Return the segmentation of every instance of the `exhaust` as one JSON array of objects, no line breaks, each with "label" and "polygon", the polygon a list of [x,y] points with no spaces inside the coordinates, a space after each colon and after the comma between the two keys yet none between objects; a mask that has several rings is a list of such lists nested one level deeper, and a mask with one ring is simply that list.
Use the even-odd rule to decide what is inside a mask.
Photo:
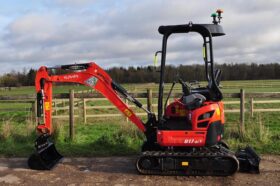
[{"label": "exhaust", "polygon": [[244,149],[240,149],[236,152],[235,156],[236,156],[239,162],[239,170],[240,172],[251,173],[259,174],[260,173],[259,168],[259,164],[261,159],[253,149],[249,146],[248,146]]},{"label": "exhaust", "polygon": [[59,163],[63,158],[63,157],[56,149],[54,143],[52,143],[49,139],[50,135],[48,134],[43,134],[36,139],[35,144],[36,151],[32,154],[30,156],[28,160],[28,167],[34,170],[50,170],[55,167],[55,165]]}]

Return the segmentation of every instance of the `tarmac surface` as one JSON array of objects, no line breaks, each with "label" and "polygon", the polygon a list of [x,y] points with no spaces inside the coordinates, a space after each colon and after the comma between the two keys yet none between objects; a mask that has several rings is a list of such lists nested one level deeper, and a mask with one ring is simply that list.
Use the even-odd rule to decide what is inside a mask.
[{"label": "tarmac surface", "polygon": [[168,186],[183,185],[242,185],[280,185],[280,156],[270,155],[263,155],[260,166],[261,174],[252,174],[236,173],[235,175],[226,177],[198,177],[176,176],[148,176],[138,174],[134,166],[136,157],[104,157],[82,158],[64,158],[63,162],[59,164],[51,171],[37,171],[28,169],[26,162],[27,162],[27,158],[0,158],[0,185],[26,185],[30,186],[37,185],[43,186],[48,185],[57,185],[61,186],[66,185],[70,186],[87,185],[110,185],[119,186],[126,185],[135,186],[139,185],[143,186],[148,185],[159,186],[170,185]]}]

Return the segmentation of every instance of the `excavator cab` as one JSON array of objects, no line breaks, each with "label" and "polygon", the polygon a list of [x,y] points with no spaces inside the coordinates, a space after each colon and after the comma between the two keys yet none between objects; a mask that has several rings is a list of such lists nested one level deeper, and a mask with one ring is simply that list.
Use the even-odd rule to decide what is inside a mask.
[{"label": "excavator cab", "polygon": [[[222,27],[220,24],[222,10],[217,10],[217,13],[212,14],[213,20],[213,24],[194,24],[190,21],[188,24],[178,25],[159,26],[158,32],[163,35],[162,46],[162,50],[157,52],[156,55],[161,53],[160,77],[158,104],[158,120],[157,137],[156,141],[162,149],[172,149],[171,152],[161,155],[151,153],[148,155],[144,154],[139,164],[138,169],[142,172],[154,169],[160,170],[160,168],[154,166],[151,157],[162,162],[160,166],[171,171],[176,171],[181,172],[182,170],[189,175],[229,175],[238,170],[246,172],[251,172],[258,173],[258,167],[260,159],[253,149],[249,147],[238,151],[235,155],[229,151],[228,146],[222,141],[225,121],[224,114],[223,96],[220,87],[221,70],[214,68],[213,41],[213,37],[217,37],[225,35]],[[182,86],[182,96],[171,103],[167,104],[176,80],[172,85],[164,105],[163,100],[167,43],[170,36],[174,34],[186,34],[191,32],[198,33],[203,37],[203,58],[205,66],[205,74],[208,84],[204,87],[193,87],[179,78],[178,81]],[[206,158],[208,163],[212,162],[215,166],[205,168],[206,163],[201,162],[201,157]],[[191,156],[192,159],[182,160],[181,152],[187,153],[184,156]],[[215,158],[210,156],[213,152],[217,153]],[[207,154],[209,149],[213,150],[208,156]],[[189,152],[197,154],[195,155],[190,155]],[[220,168],[218,164],[224,164]],[[146,148],[145,150],[151,151],[151,149]],[[189,164],[194,166],[188,167]],[[187,164],[185,168],[183,164]]]}]

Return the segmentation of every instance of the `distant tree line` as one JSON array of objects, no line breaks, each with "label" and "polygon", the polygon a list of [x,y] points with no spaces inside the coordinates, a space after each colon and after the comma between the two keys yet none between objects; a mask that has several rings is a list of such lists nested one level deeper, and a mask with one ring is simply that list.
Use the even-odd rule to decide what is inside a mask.
[{"label": "distant tree line", "polygon": [[5,75],[0,76],[0,87],[10,87],[27,86],[33,86],[36,74],[36,70],[32,69],[31,69],[28,71],[24,70],[23,72],[19,72],[13,71],[9,73],[3,74]]},{"label": "distant tree line", "polygon": [[[266,64],[256,64],[254,63],[250,64],[219,64],[214,67],[222,70],[222,80],[252,80],[275,79],[280,79],[280,64],[276,63]],[[123,83],[135,83],[158,82],[159,80],[159,68],[153,69],[153,67],[133,67],[125,68],[119,67],[115,67],[108,70],[107,71],[116,82]],[[175,80],[179,77],[186,81],[196,80],[201,81],[206,80],[205,69],[205,65],[180,65],[178,66],[166,66],[165,77],[165,82],[171,83]]]},{"label": "distant tree line", "polygon": [[[280,64],[276,63],[266,64],[256,64],[254,63],[250,64],[219,64],[214,67],[222,70],[222,80],[252,80],[275,79],[280,79]],[[127,68],[119,67],[114,67],[107,70],[107,71],[114,80],[119,83],[138,83],[159,82],[159,68],[149,67],[131,67]],[[179,77],[186,81],[195,80],[201,81],[205,79],[205,69],[204,65],[181,65],[177,66],[166,66],[165,77],[165,82],[172,82]],[[6,87],[29,86],[33,86],[36,73],[36,70],[30,69],[31,70],[21,72],[17,72],[13,71],[0,76],[0,87]]]}]

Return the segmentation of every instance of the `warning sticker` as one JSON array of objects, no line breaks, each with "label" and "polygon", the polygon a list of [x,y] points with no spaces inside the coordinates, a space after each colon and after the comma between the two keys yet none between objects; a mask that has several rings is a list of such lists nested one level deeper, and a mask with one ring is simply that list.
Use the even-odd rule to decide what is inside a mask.
[{"label": "warning sticker", "polygon": [[181,162],[181,165],[184,166],[189,166],[189,162]]},{"label": "warning sticker", "polygon": [[96,77],[92,77],[88,79],[84,82],[88,85],[91,86],[95,86],[98,80]]},{"label": "warning sticker", "polygon": [[127,117],[130,117],[132,115],[131,110],[130,112],[127,108],[126,110],[125,108],[124,113]]},{"label": "warning sticker", "polygon": [[48,111],[50,110],[50,102],[45,102],[45,110]]}]

